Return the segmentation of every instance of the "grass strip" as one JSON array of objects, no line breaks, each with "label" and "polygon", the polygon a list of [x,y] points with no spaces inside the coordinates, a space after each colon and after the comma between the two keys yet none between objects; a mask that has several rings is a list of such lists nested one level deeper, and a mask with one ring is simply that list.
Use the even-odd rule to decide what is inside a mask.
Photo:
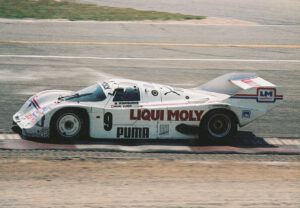
[{"label": "grass strip", "polygon": [[129,8],[120,8],[103,6],[99,6],[91,4],[84,4],[76,3],[69,1],[41,0],[0,0],[0,18],[8,18],[19,19],[23,18],[44,19],[67,19],[72,21],[79,20],[86,20],[109,21],[129,21],[152,20],[181,20],[202,19],[205,17],[201,16],[186,15],[177,13],[173,13],[150,11],[145,11],[137,10]]}]

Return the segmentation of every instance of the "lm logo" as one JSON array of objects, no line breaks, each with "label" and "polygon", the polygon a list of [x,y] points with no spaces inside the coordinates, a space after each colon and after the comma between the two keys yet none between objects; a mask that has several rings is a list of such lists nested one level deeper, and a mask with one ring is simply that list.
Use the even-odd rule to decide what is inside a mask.
[{"label": "lm logo", "polygon": [[257,101],[260,102],[275,102],[276,96],[276,89],[272,88],[258,88],[257,97]]}]

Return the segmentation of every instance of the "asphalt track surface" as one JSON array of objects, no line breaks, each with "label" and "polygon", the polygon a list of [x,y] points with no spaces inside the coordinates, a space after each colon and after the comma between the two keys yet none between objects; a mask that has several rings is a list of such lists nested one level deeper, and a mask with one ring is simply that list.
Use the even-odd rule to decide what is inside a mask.
[{"label": "asphalt track surface", "polygon": [[284,103],[242,130],[251,131],[258,136],[277,137],[300,137],[300,88],[299,84],[300,76],[299,68],[300,64],[299,56],[300,46],[300,25],[224,25],[204,24],[192,22],[100,22],[36,21],[0,20],[0,26],[0,127],[1,131],[9,131],[11,123],[11,118],[29,96],[42,90],[51,89],[59,89],[76,90],[94,83],[99,80],[114,77],[121,77],[173,85],[181,87],[193,87],[225,73],[232,72],[254,71],[264,78],[278,85],[283,87]]}]

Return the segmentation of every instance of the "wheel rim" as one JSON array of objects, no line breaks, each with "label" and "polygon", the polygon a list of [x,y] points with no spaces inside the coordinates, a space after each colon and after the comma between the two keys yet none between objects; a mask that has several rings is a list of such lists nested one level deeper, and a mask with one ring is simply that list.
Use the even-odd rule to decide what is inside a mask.
[{"label": "wheel rim", "polygon": [[229,116],[224,114],[215,114],[210,117],[208,121],[208,130],[211,135],[216,138],[222,138],[228,135],[231,129],[232,123],[231,125],[231,120]]},{"label": "wheel rim", "polygon": [[60,117],[59,118],[57,121],[57,126],[58,132],[61,136],[66,137],[73,137],[77,135],[80,132],[81,128],[81,121],[79,117],[77,115],[73,114],[69,113],[71,114],[65,114]]}]

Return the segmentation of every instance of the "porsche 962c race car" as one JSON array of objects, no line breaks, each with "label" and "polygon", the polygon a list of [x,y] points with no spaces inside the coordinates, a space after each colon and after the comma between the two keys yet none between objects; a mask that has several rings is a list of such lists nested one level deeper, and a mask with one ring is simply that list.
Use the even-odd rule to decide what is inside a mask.
[{"label": "porsche 962c race car", "polygon": [[279,94],[276,86],[252,73],[230,73],[219,77],[195,88],[185,89],[158,84],[124,79],[113,79],[101,82],[76,92],[71,91],[55,90],[43,91],[29,98],[21,108],[13,117],[14,124],[19,128],[24,136],[33,137],[59,139],[94,138],[141,139],[180,139],[194,138],[207,139],[211,141],[224,141],[232,138],[237,131],[238,126],[245,126],[268,111],[283,100],[283,96]]}]

